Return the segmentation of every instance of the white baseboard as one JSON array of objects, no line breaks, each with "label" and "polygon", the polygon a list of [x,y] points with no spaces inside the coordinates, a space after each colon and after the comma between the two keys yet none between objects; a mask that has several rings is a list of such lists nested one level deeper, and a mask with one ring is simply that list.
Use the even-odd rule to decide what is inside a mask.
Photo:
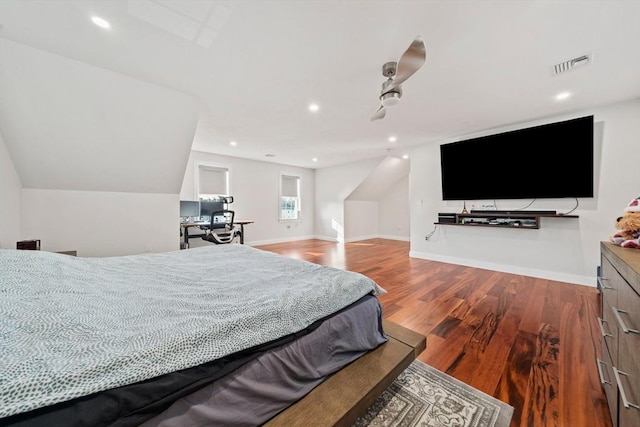
[{"label": "white baseboard", "polygon": [[[252,246],[256,246],[273,244],[290,242],[303,240],[316,239],[335,243],[339,243],[338,238],[327,236],[303,236],[275,239],[245,242],[246,245]],[[365,240],[378,238],[391,240],[410,241],[410,237],[385,235],[370,235],[366,236],[361,236],[350,238],[345,240],[345,243],[360,241]]]},{"label": "white baseboard", "polygon": [[391,240],[404,241],[408,242],[410,241],[410,237],[406,236],[402,236],[384,235],[380,235],[376,237],[378,238]]},{"label": "white baseboard", "polygon": [[365,236],[360,236],[347,238],[345,239],[345,243],[347,243],[365,240],[377,238],[380,236],[378,235],[369,235]]},{"label": "white baseboard", "polygon": [[273,239],[254,241],[245,241],[245,245],[252,246],[256,246],[273,244],[290,242],[304,240],[315,239],[319,237],[313,236],[297,236],[295,237],[290,237],[277,239]]},{"label": "white baseboard", "polygon": [[410,241],[409,237],[400,236],[384,235],[369,235],[367,236],[361,236],[349,238],[344,241],[347,242],[354,242],[359,241],[379,238],[380,239],[394,240],[403,241]]},{"label": "white baseboard", "polygon": [[557,272],[512,266],[506,265],[452,257],[422,252],[410,251],[409,256],[415,258],[425,259],[429,260],[478,268],[540,278],[556,281],[583,285],[587,286],[596,287],[596,277],[575,275]]},{"label": "white baseboard", "polygon": [[326,236],[314,236],[313,238],[315,239],[327,241],[331,242],[338,243],[339,241],[336,237]]}]

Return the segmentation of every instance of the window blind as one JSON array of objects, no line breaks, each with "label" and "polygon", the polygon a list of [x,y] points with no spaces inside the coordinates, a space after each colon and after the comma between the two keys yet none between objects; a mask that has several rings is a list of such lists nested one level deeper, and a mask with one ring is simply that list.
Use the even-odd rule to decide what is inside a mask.
[{"label": "window blind", "polygon": [[228,168],[207,166],[199,165],[199,193],[204,194],[211,194],[228,195]]},{"label": "window blind", "polygon": [[299,197],[298,187],[299,177],[295,176],[286,175],[281,176],[282,183],[281,181],[282,191],[282,197]]}]

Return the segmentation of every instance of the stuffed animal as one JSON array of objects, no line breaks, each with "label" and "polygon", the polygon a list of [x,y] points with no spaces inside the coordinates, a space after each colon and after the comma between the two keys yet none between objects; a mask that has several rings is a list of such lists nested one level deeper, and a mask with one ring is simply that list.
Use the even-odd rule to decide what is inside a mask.
[{"label": "stuffed animal", "polygon": [[611,236],[611,240],[618,245],[628,248],[636,248],[640,249],[640,197],[631,201],[624,211],[623,216],[618,218],[616,222],[616,229],[621,230]]}]

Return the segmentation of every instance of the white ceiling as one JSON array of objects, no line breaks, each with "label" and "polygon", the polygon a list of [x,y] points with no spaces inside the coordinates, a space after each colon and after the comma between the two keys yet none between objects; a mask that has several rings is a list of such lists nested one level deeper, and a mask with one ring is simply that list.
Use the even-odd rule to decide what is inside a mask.
[{"label": "white ceiling", "polygon": [[[192,149],[240,157],[315,168],[386,155],[389,149],[400,155],[407,147],[633,98],[640,97],[640,0],[406,1],[309,0],[293,1],[136,0],[84,1],[44,0],[0,0],[0,37],[198,98],[202,104]],[[371,123],[370,118],[378,106],[382,63],[398,59],[417,34],[425,39],[427,63],[403,85],[404,95],[398,106],[388,110],[386,118]],[[553,64],[591,53],[592,63],[557,76],[551,74]],[[96,27],[89,19],[97,14],[111,23],[109,31]],[[562,104],[553,100],[559,91],[571,91],[574,95]],[[311,101],[319,104],[321,110],[313,115],[306,108]],[[395,144],[387,141],[390,135],[398,136]]]}]

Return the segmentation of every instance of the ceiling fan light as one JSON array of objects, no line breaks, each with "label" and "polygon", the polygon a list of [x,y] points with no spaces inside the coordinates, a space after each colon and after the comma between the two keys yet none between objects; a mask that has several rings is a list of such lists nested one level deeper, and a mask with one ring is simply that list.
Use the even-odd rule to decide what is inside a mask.
[{"label": "ceiling fan light", "polygon": [[394,106],[398,104],[400,100],[400,93],[396,92],[391,92],[384,94],[381,98],[381,103],[385,108],[388,107]]}]

